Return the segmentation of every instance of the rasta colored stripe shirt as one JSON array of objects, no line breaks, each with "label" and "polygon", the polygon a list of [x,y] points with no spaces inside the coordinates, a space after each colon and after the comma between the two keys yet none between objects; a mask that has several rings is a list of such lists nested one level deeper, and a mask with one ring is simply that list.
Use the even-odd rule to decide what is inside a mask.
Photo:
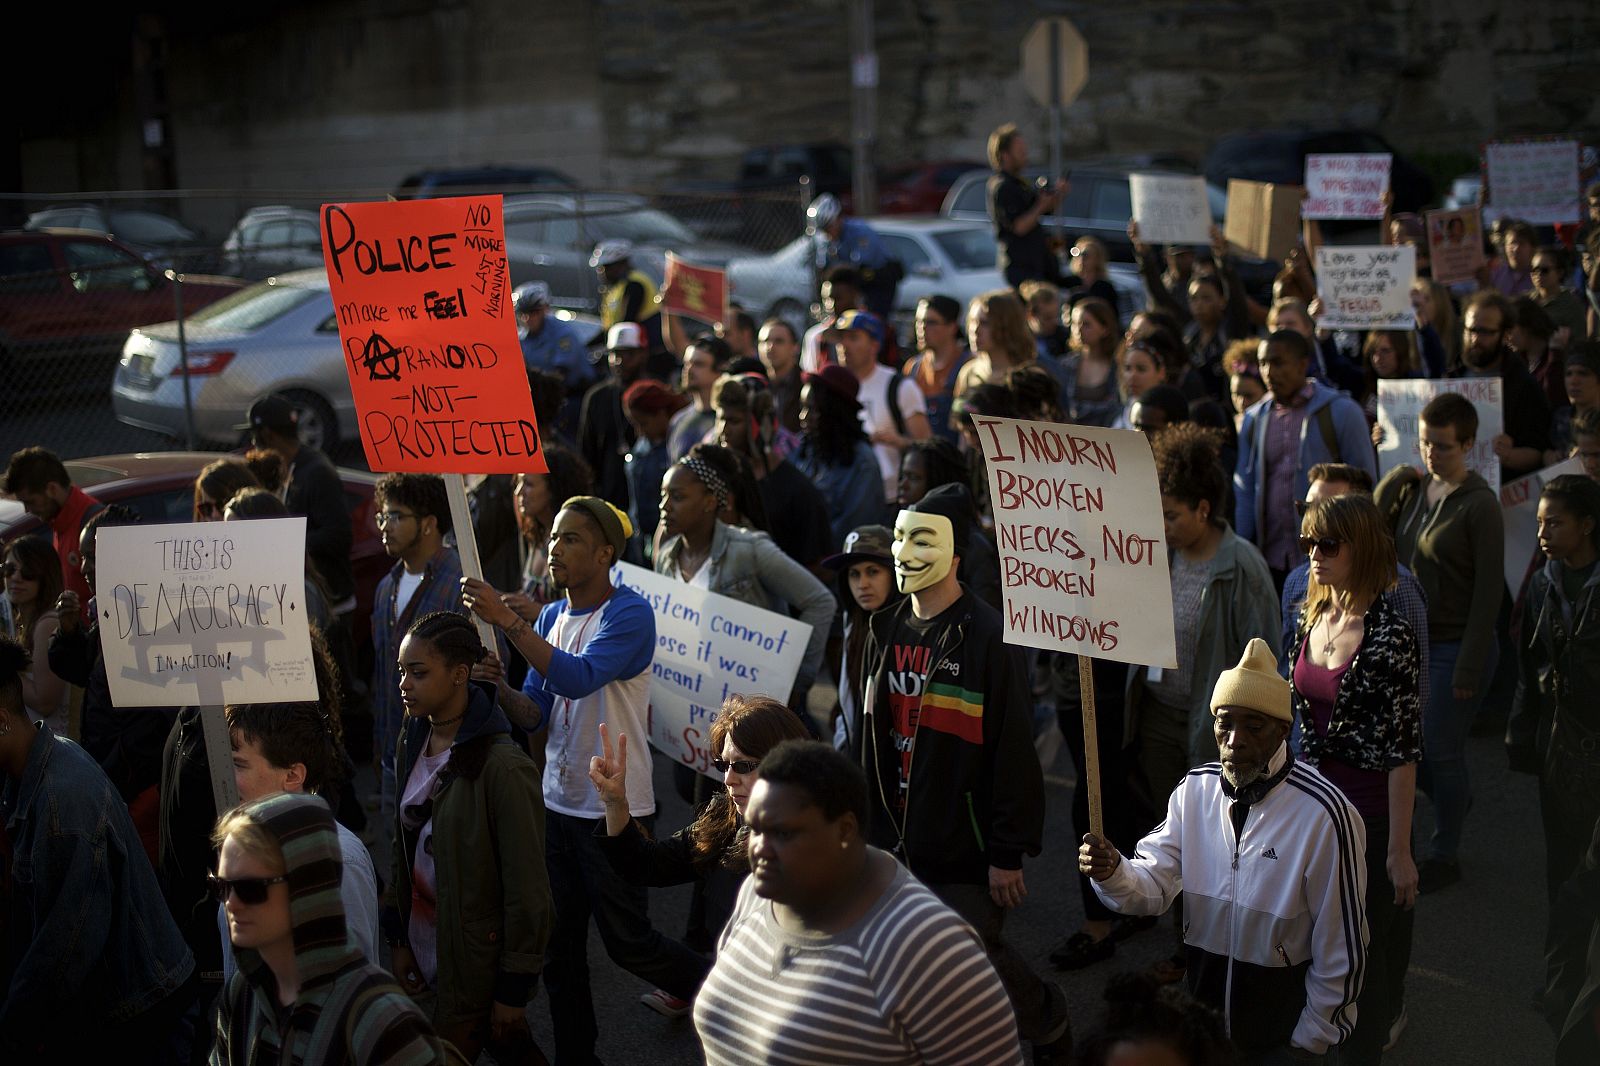
[{"label": "rasta colored stripe shirt", "polygon": [[930,619],[916,618],[911,597],[873,617],[865,660],[867,681],[860,727],[851,730],[852,755],[860,759],[869,777],[869,840],[899,856],[926,883],[987,884],[989,868],[1019,869],[1024,855],[1039,854],[1043,827],[1042,776],[1031,738],[1031,702],[1022,650],[1004,644],[999,612],[965,590],[952,606]]}]

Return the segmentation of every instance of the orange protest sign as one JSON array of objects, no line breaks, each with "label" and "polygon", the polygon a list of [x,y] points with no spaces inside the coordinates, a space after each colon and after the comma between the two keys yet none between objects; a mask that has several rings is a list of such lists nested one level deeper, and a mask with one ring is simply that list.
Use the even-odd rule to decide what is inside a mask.
[{"label": "orange protest sign", "polygon": [[719,269],[691,265],[667,252],[662,309],[669,313],[712,323],[724,321],[727,314],[728,290],[725,271]]},{"label": "orange protest sign", "polygon": [[366,457],[372,470],[438,473],[497,473],[544,472],[546,468],[510,300],[500,196],[327,205],[321,207],[325,262]]}]

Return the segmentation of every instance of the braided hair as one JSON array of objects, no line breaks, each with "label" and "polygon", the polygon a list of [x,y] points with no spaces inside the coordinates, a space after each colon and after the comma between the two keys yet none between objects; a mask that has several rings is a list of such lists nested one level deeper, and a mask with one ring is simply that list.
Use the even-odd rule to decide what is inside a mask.
[{"label": "braided hair", "polygon": [[484,660],[488,653],[479,636],[474,622],[464,615],[451,611],[435,611],[415,621],[406,633],[407,637],[428,640],[450,666],[465,665],[470,667]]}]

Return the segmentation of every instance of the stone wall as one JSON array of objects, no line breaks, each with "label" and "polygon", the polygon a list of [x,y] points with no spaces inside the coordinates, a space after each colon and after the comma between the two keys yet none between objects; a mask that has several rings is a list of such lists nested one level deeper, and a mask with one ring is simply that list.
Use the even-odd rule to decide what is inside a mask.
[{"label": "stone wall", "polygon": [[[743,148],[764,143],[849,138],[847,0],[443,0],[325,0],[280,5],[261,14],[214,14],[207,24],[169,14],[169,79],[180,184],[190,188],[325,191],[392,188],[410,171],[425,166],[494,162],[551,163],[590,183],[626,186],[689,178],[730,178]],[[1544,0],[1536,9],[1494,0],[1278,0],[1126,0],[1116,3],[943,0],[878,0],[880,162],[982,156],[985,133],[1000,121],[1019,120],[1042,143],[1046,114],[1026,96],[1016,72],[1021,36],[1040,14],[1067,14],[1090,42],[1091,75],[1086,91],[1065,113],[1064,129],[1072,155],[1182,150],[1198,159],[1215,136],[1242,128],[1291,124],[1373,127],[1407,152],[1469,155],[1488,137],[1567,131],[1600,140],[1600,5],[1590,0]],[[136,125],[122,105],[22,135],[24,186],[41,189],[79,177],[80,187],[139,184]]]}]

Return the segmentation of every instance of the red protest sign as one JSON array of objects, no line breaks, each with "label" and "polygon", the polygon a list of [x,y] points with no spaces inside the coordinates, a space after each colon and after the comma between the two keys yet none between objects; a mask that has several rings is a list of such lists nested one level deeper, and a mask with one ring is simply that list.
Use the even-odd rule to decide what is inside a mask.
[{"label": "red protest sign", "polygon": [[510,301],[500,196],[327,205],[321,209],[325,261],[365,453],[371,470],[440,473],[543,473],[546,469]]},{"label": "red protest sign", "polygon": [[711,323],[724,322],[727,316],[728,290],[725,271],[714,268],[694,266],[667,252],[662,302],[662,311]]}]

